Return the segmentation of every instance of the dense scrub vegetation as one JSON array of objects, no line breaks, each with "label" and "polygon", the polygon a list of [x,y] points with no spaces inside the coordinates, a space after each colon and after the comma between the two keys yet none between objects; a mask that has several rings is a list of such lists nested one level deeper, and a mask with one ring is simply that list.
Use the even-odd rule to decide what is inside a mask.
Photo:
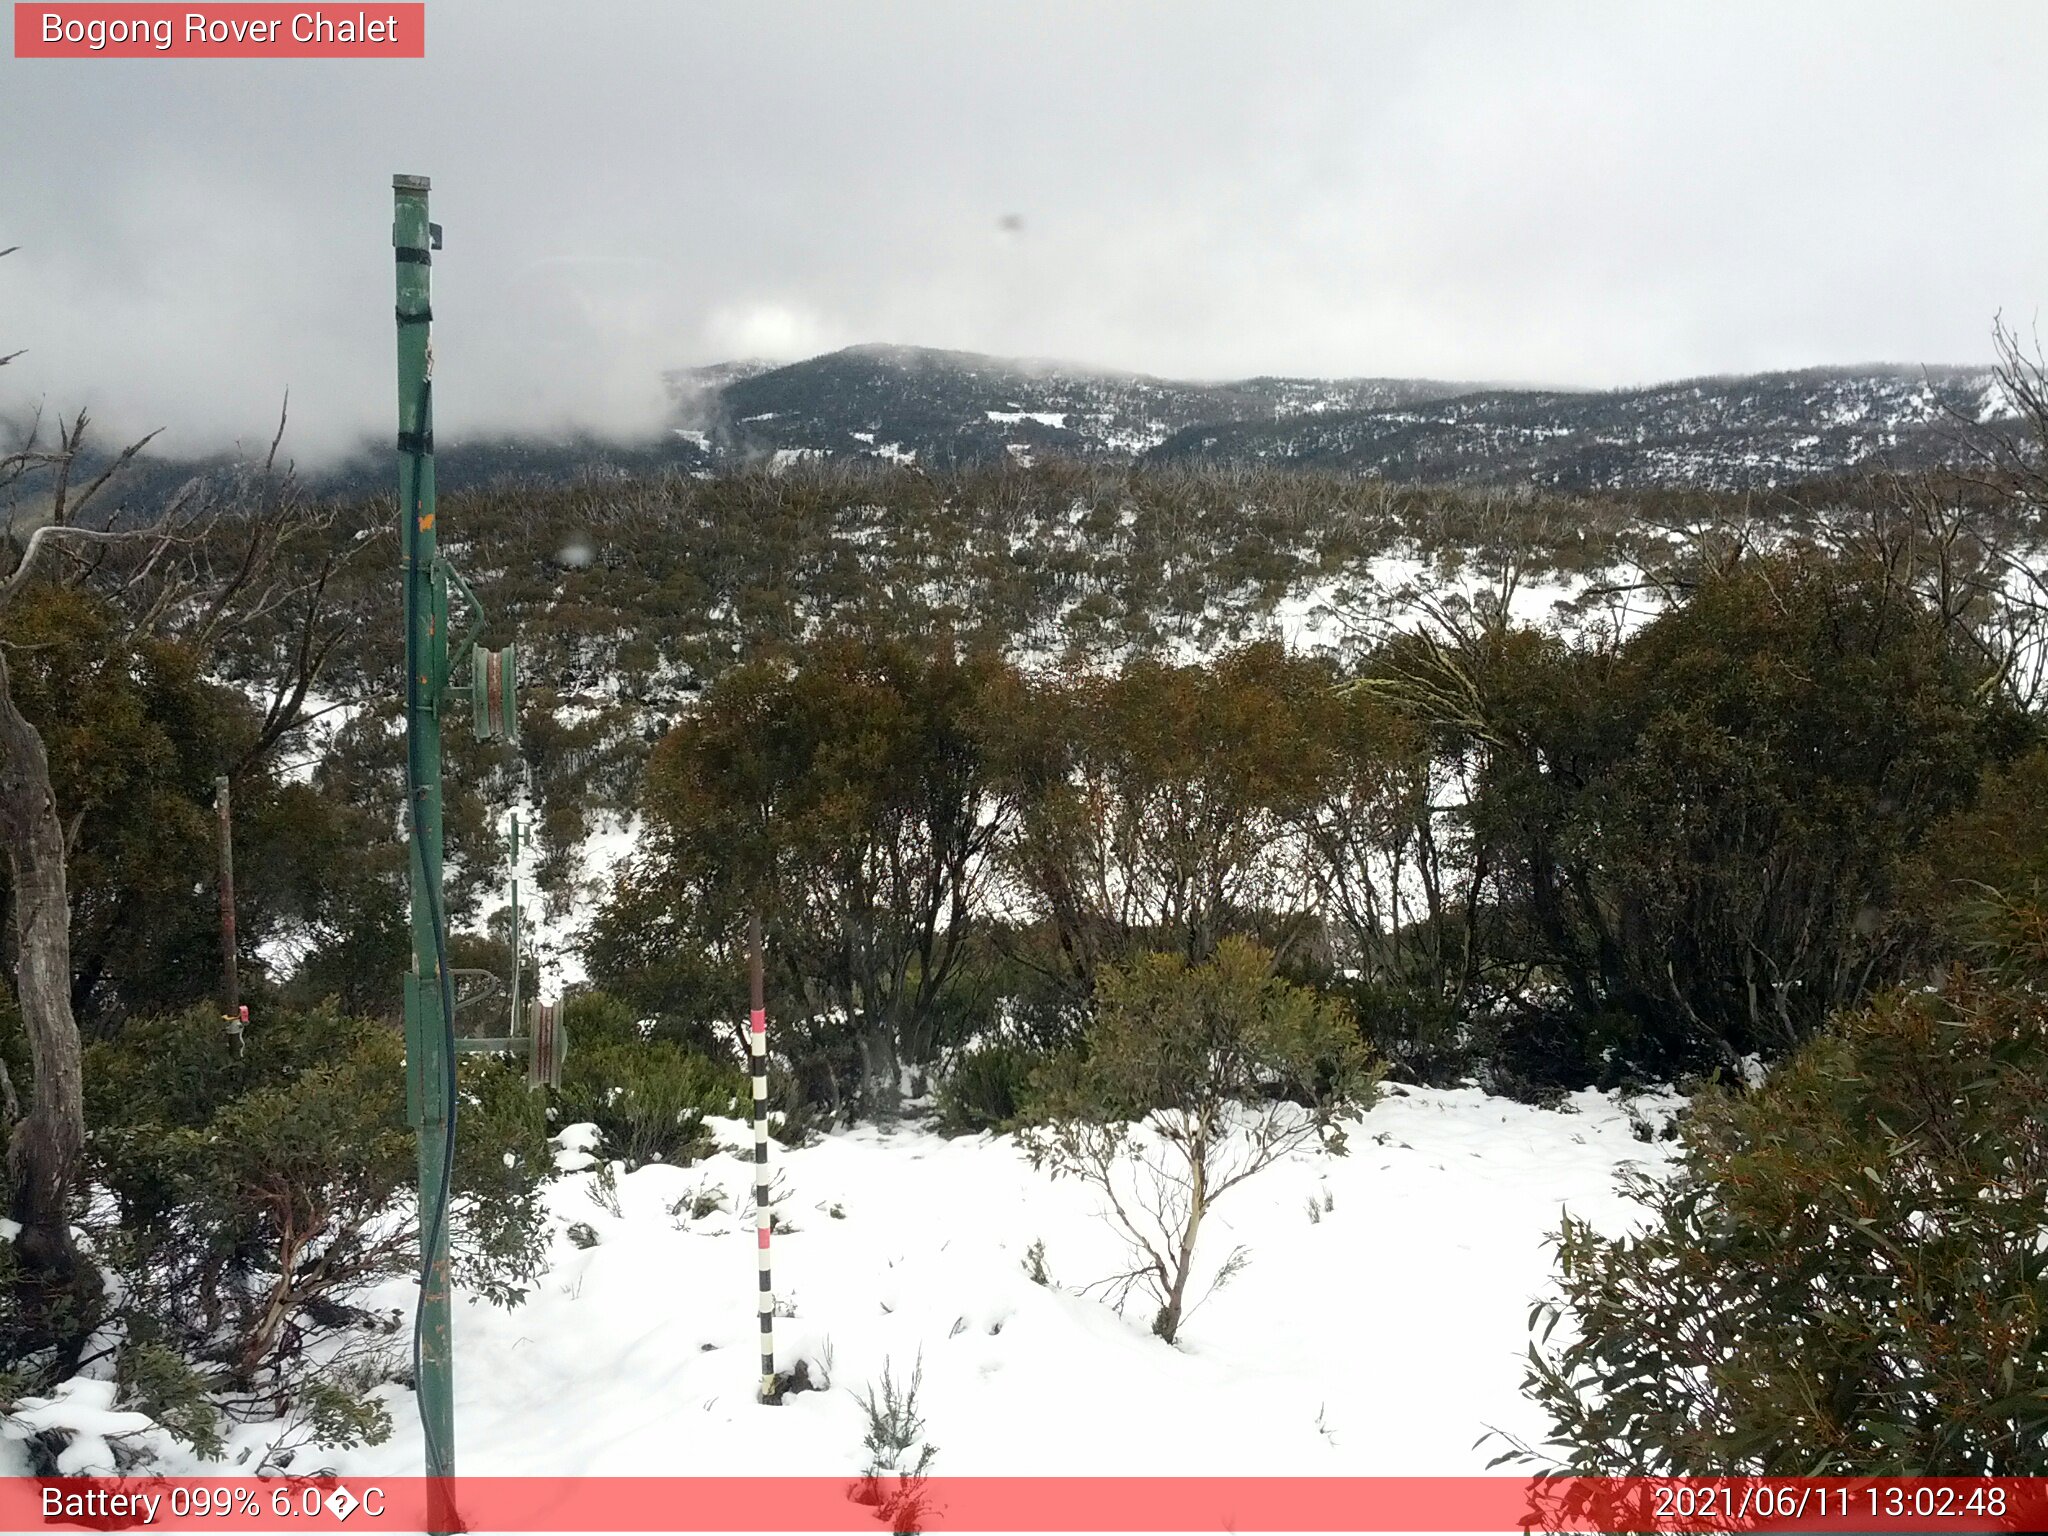
[{"label": "dense scrub vegetation", "polygon": [[[1552,1420],[1548,1446],[1511,1445],[1506,1458],[1594,1473],[1761,1473],[2039,1476],[2048,1470],[2048,1364],[2041,1213],[2048,1190],[2048,1144],[2040,1111],[2048,1059],[2041,985],[2048,958],[2048,842],[2039,813],[2048,754],[2038,743],[2017,756],[2001,753],[1897,870],[1894,912],[1858,924],[1869,939],[1917,923],[1934,964],[1840,1007],[1756,1088],[1713,1084],[1696,1093],[1675,1178],[1633,1181],[1647,1225],[1611,1239],[1568,1217],[1558,1236],[1559,1293],[1539,1311],[1526,1386]],[[2035,518],[2048,509],[2048,432],[2007,460],[2016,504]],[[2009,373],[2030,420],[2048,430],[2048,391],[2037,364]]]},{"label": "dense scrub vegetation", "polygon": [[[1211,1166],[1228,1100],[1321,1135],[1377,1073],[1544,1098],[1581,1086],[1708,1078],[1678,1183],[1646,1191],[1658,1224],[1618,1246],[1568,1228],[1563,1307],[1573,1340],[1536,1370],[1575,1463],[1634,1466],[1651,1455],[1614,1414],[1667,1414],[1669,1465],[1728,1468],[1781,1441],[1851,1464],[2013,1468],[2001,1448],[2031,1422],[1941,1383],[1996,1343],[2002,1393],[2034,1391],[2008,1200],[2027,1200],[2025,1126],[2037,926],[2042,611],[2026,583],[2040,499],[2026,479],[1807,486],[1776,499],[1496,497],[1311,477],[1048,466],[1023,472],[819,471],[479,490],[444,503],[449,549],[530,669],[518,751],[451,738],[447,810],[456,964],[509,974],[501,810],[531,808],[548,896],[589,916],[565,1082],[545,1104],[492,1065],[466,1072],[460,1226],[472,1283],[509,1302],[538,1263],[547,1123],[594,1122],[608,1159],[687,1162],[708,1144],[704,1118],[738,1111],[745,921],[764,920],[783,1133],[934,1101],[953,1130],[1027,1127],[1076,1173],[1132,1118],[1177,1112],[1193,1167]],[[214,488],[171,543],[112,543],[9,581],[0,619],[7,697],[40,734],[69,890],[62,910],[85,1133],[60,1208],[83,1235],[70,1271],[15,1243],[0,1357],[10,1395],[116,1358],[129,1397],[202,1446],[226,1415],[297,1409],[316,1439],[381,1433],[371,1389],[403,1368],[354,1292],[413,1263],[396,1021],[407,948],[388,508],[306,506],[263,475]],[[245,1049],[220,1026],[212,805],[216,776],[233,783]],[[1842,1356],[1791,1357],[1744,1313],[1732,1274],[1796,1318],[1798,1295],[1840,1297]],[[1667,1355],[1615,1353],[1660,1317],[1692,1348],[1750,1348],[1721,1402],[1678,1397]],[[17,1134],[43,1101],[27,1007],[0,1011],[0,1098]],[[1920,1270],[1845,1274],[1841,1230],[1902,1244],[1931,1220],[1954,1239]],[[1171,1338],[1185,1309],[1196,1210],[1137,1269]],[[1898,1319],[1891,1387],[1849,1400],[1871,1308],[1893,1308],[1905,1285],[1933,1311]],[[587,835],[630,818],[632,853],[616,871],[581,866]],[[1280,612],[1326,607],[1326,645],[1288,644]],[[2001,1158],[2021,1182],[1973,1203],[1958,1192]],[[34,890],[18,857],[5,878],[18,913]],[[1866,1188],[1857,1160],[1914,1178]],[[1533,623],[1531,583],[1567,601]]]},{"label": "dense scrub vegetation", "polygon": [[2048,1145],[2038,1108],[2048,1087],[2048,1013],[2032,990],[1994,987],[1963,972],[1934,992],[1888,995],[1852,1012],[1751,1095],[1713,1088],[1695,1100],[1681,1172],[1668,1183],[1639,1178],[1635,1191],[1654,1218],[1646,1232],[1609,1241],[1568,1217],[1559,1244],[1565,1337],[1532,1356],[1531,1387],[1550,1410],[1566,1464],[1589,1473],[1677,1473],[1709,1467],[1786,1474],[2041,1475],[2048,1467],[2048,1343],[2042,1336],[2041,1208],[2048,1197]]},{"label": "dense scrub vegetation", "polygon": [[1929,833],[2033,738],[2033,727],[1971,648],[1885,573],[1810,552],[1750,557],[1697,572],[1686,601],[1624,638],[1588,646],[1491,618],[1433,635],[1401,635],[1347,663],[1262,643],[1183,667],[1141,657],[1119,670],[1020,668],[944,639],[850,638],[727,674],[653,755],[642,801],[650,835],[598,921],[591,957],[602,984],[686,1030],[709,967],[732,969],[745,912],[763,909],[778,966],[778,1016],[845,1021],[802,1055],[804,1080],[831,1103],[887,1111],[905,1076],[981,1033],[994,995],[1050,1042],[1088,1010],[1100,968],[1152,951],[1204,960],[1232,933],[1267,944],[1290,975],[1351,997],[1367,1035],[1397,1065],[1539,1090],[1672,1077],[1782,1055],[1811,1036],[1832,1011],[1925,969],[1941,952],[1930,914],[1914,907]]},{"label": "dense scrub vegetation", "polygon": [[[2037,817],[2014,822],[2015,790],[2039,782],[2048,754],[2036,749],[1941,833],[1945,847],[1997,847],[1993,864],[2019,894],[1958,902],[1949,914],[1971,962],[1848,1010],[1752,1093],[1716,1086],[1696,1096],[1676,1177],[1632,1182],[1651,1220],[1642,1232],[1611,1240],[1568,1218],[1559,1237],[1561,1288],[1530,1357],[1529,1388],[1551,1411],[1556,1443],[1545,1458],[1591,1473],[1659,1473],[1713,1466],[1758,1472],[2043,1475],[2048,1392],[2040,1212],[2048,1195],[2048,1140],[2038,1108],[2048,1085],[2048,1019],[2037,984],[2048,955],[2040,893],[2048,855]],[[1570,1320],[1553,1346],[1550,1327]]]}]

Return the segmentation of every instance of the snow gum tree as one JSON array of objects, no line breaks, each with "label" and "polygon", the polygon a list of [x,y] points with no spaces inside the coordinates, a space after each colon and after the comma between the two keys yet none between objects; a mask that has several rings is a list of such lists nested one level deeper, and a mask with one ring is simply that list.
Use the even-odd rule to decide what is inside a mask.
[{"label": "snow gum tree", "polygon": [[[1189,1290],[1204,1219],[1222,1195],[1299,1149],[1314,1143],[1342,1151],[1342,1121],[1369,1103],[1380,1073],[1363,1048],[1347,1005],[1276,977],[1269,952],[1240,937],[1220,939],[1208,961],[1196,965],[1180,955],[1154,954],[1099,972],[1096,1020],[1082,1050],[1058,1058],[1038,1075],[1037,1123],[1020,1137],[1035,1167],[1078,1178],[1102,1195],[1106,1218],[1130,1247],[1131,1268],[1106,1283],[1120,1302],[1135,1285],[1158,1303],[1153,1332],[1173,1343],[1194,1304]],[[1225,1261],[1214,1282],[1218,1285],[1245,1262],[1242,1248]]]},{"label": "snow gum tree", "polygon": [[1306,737],[1321,745],[1334,676],[1318,662],[1288,657],[1277,645],[1258,644],[1230,653],[1211,665],[1169,666],[1141,656],[1115,676],[1078,671],[1031,697],[1039,761],[1023,752],[1017,832],[1005,848],[1010,874],[1033,915],[1050,931],[1077,993],[1086,996],[1100,967],[1148,948],[1205,960],[1224,933],[1253,929],[1289,958],[1311,941],[1316,879],[1296,828],[1323,788],[1314,777],[1324,754],[1301,746]]},{"label": "snow gum tree", "polygon": [[822,1079],[834,1110],[842,1108],[842,1078],[853,1078],[862,1110],[888,1114],[895,1105],[904,1069],[923,1066],[935,1048],[1009,811],[993,770],[990,722],[1013,714],[1014,675],[993,655],[957,652],[951,641],[839,636],[816,643],[797,667],[769,657],[736,668],[708,693],[701,708],[659,744],[648,766],[643,803],[651,827],[648,843],[623,879],[598,932],[603,955],[673,953],[683,941],[738,967],[747,914],[759,908],[765,927],[776,1016],[827,1023],[803,1048],[805,1076]]}]

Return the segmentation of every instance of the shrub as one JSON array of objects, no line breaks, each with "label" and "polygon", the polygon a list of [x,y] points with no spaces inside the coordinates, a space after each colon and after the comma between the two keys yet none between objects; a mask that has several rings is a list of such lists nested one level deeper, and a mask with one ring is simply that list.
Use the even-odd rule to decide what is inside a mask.
[{"label": "shrub", "polygon": [[1386,1063],[1388,1075],[1405,1082],[1438,1087],[1456,1087],[1469,1080],[1481,1065],[1472,1030],[1450,1000],[1433,990],[1360,981],[1349,989],[1351,1004],[1359,1020],[1361,1037],[1374,1054]]},{"label": "shrub", "polygon": [[739,1113],[746,1098],[745,1080],[736,1067],[724,1065],[664,1040],[621,1039],[603,1035],[591,1042],[578,1037],[571,1023],[570,1048],[556,1105],[563,1123],[587,1121],[596,1125],[603,1139],[602,1157],[623,1161],[629,1170],[654,1161],[686,1165],[711,1150],[711,1137],[702,1124],[706,1115],[730,1116]]},{"label": "shrub", "polygon": [[2043,901],[2048,898],[2048,827],[2039,812],[2048,795],[2048,747],[2038,747],[1985,774],[1976,803],[1941,824],[1910,873],[1910,899],[1944,951],[1967,957],[1973,965],[2020,975],[2035,973],[2048,961],[2048,923],[2043,922]]},{"label": "shrub", "polygon": [[217,1457],[222,1449],[218,1410],[207,1391],[205,1377],[173,1349],[153,1339],[146,1319],[135,1319],[115,1361],[120,1399],[189,1443],[202,1457]]},{"label": "shrub", "polygon": [[1048,1264],[1046,1244],[1042,1238],[1036,1238],[1030,1246],[1022,1266],[1027,1276],[1033,1283],[1045,1288],[1056,1289]]},{"label": "shrub", "polygon": [[[259,1015],[237,1054],[210,1008],[171,1018],[131,1022],[117,1039],[92,1045],[86,1063],[89,1170],[110,1201],[100,1209],[94,1250],[119,1281],[117,1318],[127,1341],[119,1368],[125,1385],[197,1446],[209,1445],[222,1393],[247,1410],[320,1401],[317,1421],[345,1439],[382,1438],[384,1411],[364,1396],[370,1377],[340,1378],[336,1348],[307,1352],[316,1339],[389,1324],[356,1310],[348,1298],[369,1283],[418,1270],[418,1233],[411,1198],[417,1174],[415,1139],[405,1120],[402,1039],[387,1026],[321,1009]],[[471,1060],[462,1069],[464,1122],[454,1169],[457,1282],[501,1304],[516,1300],[540,1265],[544,1234],[537,1192],[549,1164],[538,1103],[507,1065]]]},{"label": "shrub", "polygon": [[645,1037],[635,1010],[629,1002],[602,990],[584,990],[571,993],[562,1004],[562,1022],[573,1047],[640,1043]]},{"label": "shrub", "polygon": [[926,1475],[939,1450],[926,1437],[926,1425],[917,1401],[922,1387],[922,1362],[920,1353],[907,1384],[899,1384],[893,1376],[893,1366],[886,1359],[879,1387],[872,1385],[855,1394],[868,1421],[863,1443],[868,1458],[860,1482],[853,1491],[856,1502],[876,1506],[878,1519],[888,1522],[895,1532],[917,1531],[924,1508]]},{"label": "shrub", "polygon": [[[1211,959],[1197,966],[1176,955],[1148,955],[1126,968],[1107,967],[1098,973],[1098,1017],[1084,1051],[1057,1056],[1036,1076],[1035,1087],[1045,1122],[1019,1137],[1035,1165],[1080,1178],[1106,1196],[1110,1221],[1131,1249],[1131,1268],[1108,1282],[1119,1300],[1137,1285],[1159,1302],[1153,1331],[1171,1344],[1190,1308],[1189,1285],[1202,1224],[1212,1204],[1229,1190],[1310,1141],[1342,1147],[1338,1120],[1368,1102],[1379,1073],[1360,1047],[1355,1023],[1346,1005],[1275,977],[1270,953],[1234,935],[1219,942]],[[1215,1285],[1230,1277],[1245,1261],[1240,1248],[1220,1268]]]},{"label": "shrub", "polygon": [[950,1135],[1007,1130],[1025,1110],[1032,1076],[1048,1059],[1046,1052],[1004,1042],[970,1048],[958,1057],[936,1091],[940,1128]]},{"label": "shrub", "polygon": [[1603,1474],[2039,1475],[2048,1471],[2048,1254],[2039,1242],[2048,1189],[2048,1003],[2029,990],[1958,972],[1943,993],[1891,994],[1835,1024],[1749,1095],[1709,1090],[1685,1124],[1683,1164],[1668,1183],[1635,1176],[1629,1189],[1650,1211],[1648,1229],[1612,1241],[1569,1219],[1558,1238],[1562,1295],[1548,1315],[1567,1324],[1568,1342],[1532,1347],[1527,1390],[1551,1412],[1554,1444],[1570,1471]]}]

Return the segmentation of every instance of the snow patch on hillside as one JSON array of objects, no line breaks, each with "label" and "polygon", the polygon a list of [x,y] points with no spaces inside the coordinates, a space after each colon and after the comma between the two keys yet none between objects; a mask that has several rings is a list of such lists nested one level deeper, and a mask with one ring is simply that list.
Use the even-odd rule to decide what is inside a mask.
[{"label": "snow patch on hillside", "polygon": [[1055,429],[1065,429],[1069,412],[998,411],[989,409],[984,413],[989,422],[1014,425],[1027,420]]},{"label": "snow patch on hillside", "polygon": [[2019,414],[2017,405],[2002,381],[1993,381],[1984,388],[1980,395],[1976,419],[1980,424],[2015,417]]},{"label": "snow patch on hillside", "polygon": [[[576,849],[572,879],[566,892],[543,895],[538,878],[542,854],[536,838],[522,838],[519,861],[522,913],[523,947],[537,968],[542,996],[557,997],[589,980],[580,952],[591,921],[612,891],[621,869],[643,841],[644,831],[639,816],[609,813],[593,818],[593,830]],[[529,828],[534,823],[530,810],[522,810],[522,819]]]}]

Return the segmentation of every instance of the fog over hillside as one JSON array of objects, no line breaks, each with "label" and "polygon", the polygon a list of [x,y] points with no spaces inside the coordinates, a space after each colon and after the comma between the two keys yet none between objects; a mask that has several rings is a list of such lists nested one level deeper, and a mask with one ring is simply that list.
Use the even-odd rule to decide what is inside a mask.
[{"label": "fog over hillside", "polygon": [[[1290,467],[1400,482],[1534,487],[1570,491],[1665,487],[1746,491],[1853,472],[1971,463],[1982,451],[1981,428],[2010,418],[1992,369],[1871,365],[1683,380],[1624,390],[1571,391],[1424,379],[1276,377],[1202,382],[918,347],[863,344],[786,365],[757,358],[664,373],[667,423],[620,440],[590,434],[448,435],[441,445],[441,483],[450,487],[505,480],[557,481],[672,470],[695,474],[814,461],[882,462],[941,470],[1065,458],[1094,463]],[[373,441],[337,464],[314,467],[309,482],[330,492],[381,492],[390,475],[389,449]],[[140,508],[201,465],[165,455],[127,483],[130,502]]]},{"label": "fog over hillside", "polygon": [[166,427],[163,452],[187,457],[267,437],[287,388],[301,460],[331,459],[390,426],[388,183],[394,169],[430,172],[447,242],[435,268],[441,428],[450,439],[580,434],[632,442],[661,425],[663,369],[756,356],[787,363],[878,339],[1105,365],[1178,378],[1378,375],[1595,388],[1822,364],[1988,362],[1995,313],[2027,326],[2048,295],[2040,182],[2048,169],[2048,94],[2038,89],[2048,10],[2026,5],[1458,6],[1182,2],[1167,25],[1158,7],[1045,0],[1028,26],[1002,27],[972,4],[680,6],[655,0],[561,9],[545,0],[435,0],[427,91],[413,66],[249,60],[217,91],[212,68],[22,61],[0,90],[0,121],[15,152],[0,172],[0,293],[10,367],[0,405],[91,406],[112,435]]}]

